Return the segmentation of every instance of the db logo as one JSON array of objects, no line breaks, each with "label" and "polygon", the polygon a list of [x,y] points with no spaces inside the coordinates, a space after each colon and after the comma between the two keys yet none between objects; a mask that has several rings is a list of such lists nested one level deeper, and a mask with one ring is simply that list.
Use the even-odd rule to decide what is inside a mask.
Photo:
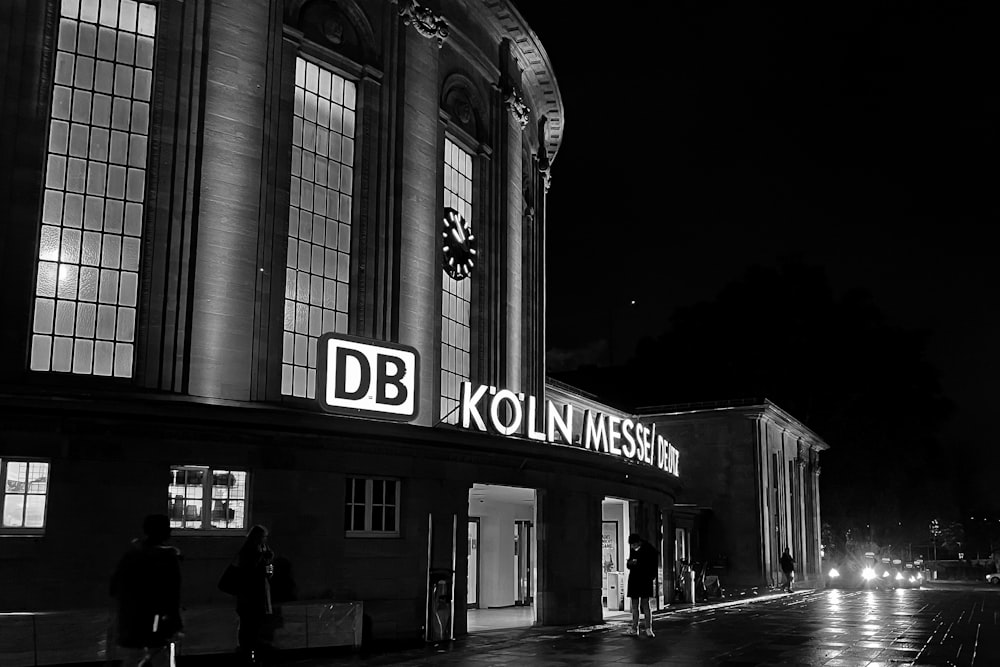
[{"label": "db logo", "polygon": [[371,416],[408,422],[417,416],[418,398],[419,359],[416,350],[407,346],[329,333],[320,338],[318,346],[317,398],[326,410],[342,414]]}]

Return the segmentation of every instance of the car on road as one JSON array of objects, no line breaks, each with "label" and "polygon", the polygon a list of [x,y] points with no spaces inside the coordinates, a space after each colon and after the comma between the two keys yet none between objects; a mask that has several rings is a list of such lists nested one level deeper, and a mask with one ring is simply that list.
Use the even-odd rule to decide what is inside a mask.
[{"label": "car on road", "polygon": [[986,575],[986,579],[989,584],[994,585],[1000,585],[1000,573],[993,572],[995,573],[990,573]]},{"label": "car on road", "polygon": [[924,575],[916,566],[913,562],[904,562],[902,571],[906,582],[905,587],[914,588],[920,588],[924,582]]},{"label": "car on road", "polygon": [[825,584],[827,588],[854,589],[888,589],[896,586],[895,573],[891,571],[891,559],[880,559],[872,552],[867,552],[861,557],[847,554],[825,572]]}]

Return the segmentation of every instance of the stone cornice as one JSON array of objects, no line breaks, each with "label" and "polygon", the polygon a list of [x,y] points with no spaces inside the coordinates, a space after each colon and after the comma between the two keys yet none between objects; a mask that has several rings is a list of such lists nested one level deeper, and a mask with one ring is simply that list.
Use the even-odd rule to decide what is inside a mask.
[{"label": "stone cornice", "polygon": [[560,146],[565,126],[565,117],[562,99],[549,58],[540,40],[524,19],[508,0],[483,0],[477,5],[483,8],[486,20],[490,23],[499,37],[509,39],[513,45],[511,50],[522,72],[522,89],[531,102],[532,111],[538,116],[547,118],[544,136],[539,136],[539,142],[544,145],[549,164],[553,162]]},{"label": "stone cornice", "polygon": [[735,401],[730,404],[721,403],[714,405],[671,406],[640,408],[638,416],[652,421],[662,417],[667,417],[676,422],[716,419],[725,414],[734,415],[754,421],[763,421],[779,428],[796,438],[811,449],[821,451],[829,449],[829,445],[814,432],[768,399],[760,399],[749,401]]}]

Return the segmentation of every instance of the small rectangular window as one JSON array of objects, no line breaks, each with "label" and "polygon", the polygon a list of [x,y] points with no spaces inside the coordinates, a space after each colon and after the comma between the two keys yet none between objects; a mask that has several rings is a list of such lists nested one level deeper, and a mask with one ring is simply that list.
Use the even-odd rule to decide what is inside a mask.
[{"label": "small rectangular window", "polygon": [[0,478],[3,482],[0,510],[2,514],[0,526],[0,534],[43,534],[45,526],[50,463],[40,460],[0,458]]},{"label": "small rectangular window", "polygon": [[219,469],[202,466],[171,466],[168,490],[168,514],[172,528],[184,530],[243,530],[246,526],[246,518],[248,506],[248,472],[240,470]]},{"label": "small rectangular window", "polygon": [[357,478],[351,477],[346,480],[345,503],[345,532],[350,536],[367,536],[390,537],[399,536],[399,520],[400,484],[399,480],[383,478]]}]

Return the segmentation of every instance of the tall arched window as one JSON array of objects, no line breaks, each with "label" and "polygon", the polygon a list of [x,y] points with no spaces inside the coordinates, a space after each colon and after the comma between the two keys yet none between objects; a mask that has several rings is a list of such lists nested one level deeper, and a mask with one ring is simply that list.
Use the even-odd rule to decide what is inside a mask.
[{"label": "tall arched window", "polygon": [[30,363],[32,371],[58,371],[84,375],[132,377],[142,227],[157,7],[132,0],[63,0],[60,6],[34,308]]},{"label": "tall arched window", "polygon": [[350,278],[351,219],[355,140],[356,84],[321,66],[299,57],[296,66],[288,240],[286,271],[281,391],[283,395],[313,399],[315,395],[318,338],[326,332],[347,333]]},{"label": "tall arched window", "polygon": [[[441,390],[440,413],[442,422],[456,424],[459,417],[458,412],[461,382],[470,380],[470,348],[471,277],[457,280],[444,271],[442,279],[441,366]],[[444,157],[444,207],[454,209],[472,226],[472,155],[446,137]]]}]

